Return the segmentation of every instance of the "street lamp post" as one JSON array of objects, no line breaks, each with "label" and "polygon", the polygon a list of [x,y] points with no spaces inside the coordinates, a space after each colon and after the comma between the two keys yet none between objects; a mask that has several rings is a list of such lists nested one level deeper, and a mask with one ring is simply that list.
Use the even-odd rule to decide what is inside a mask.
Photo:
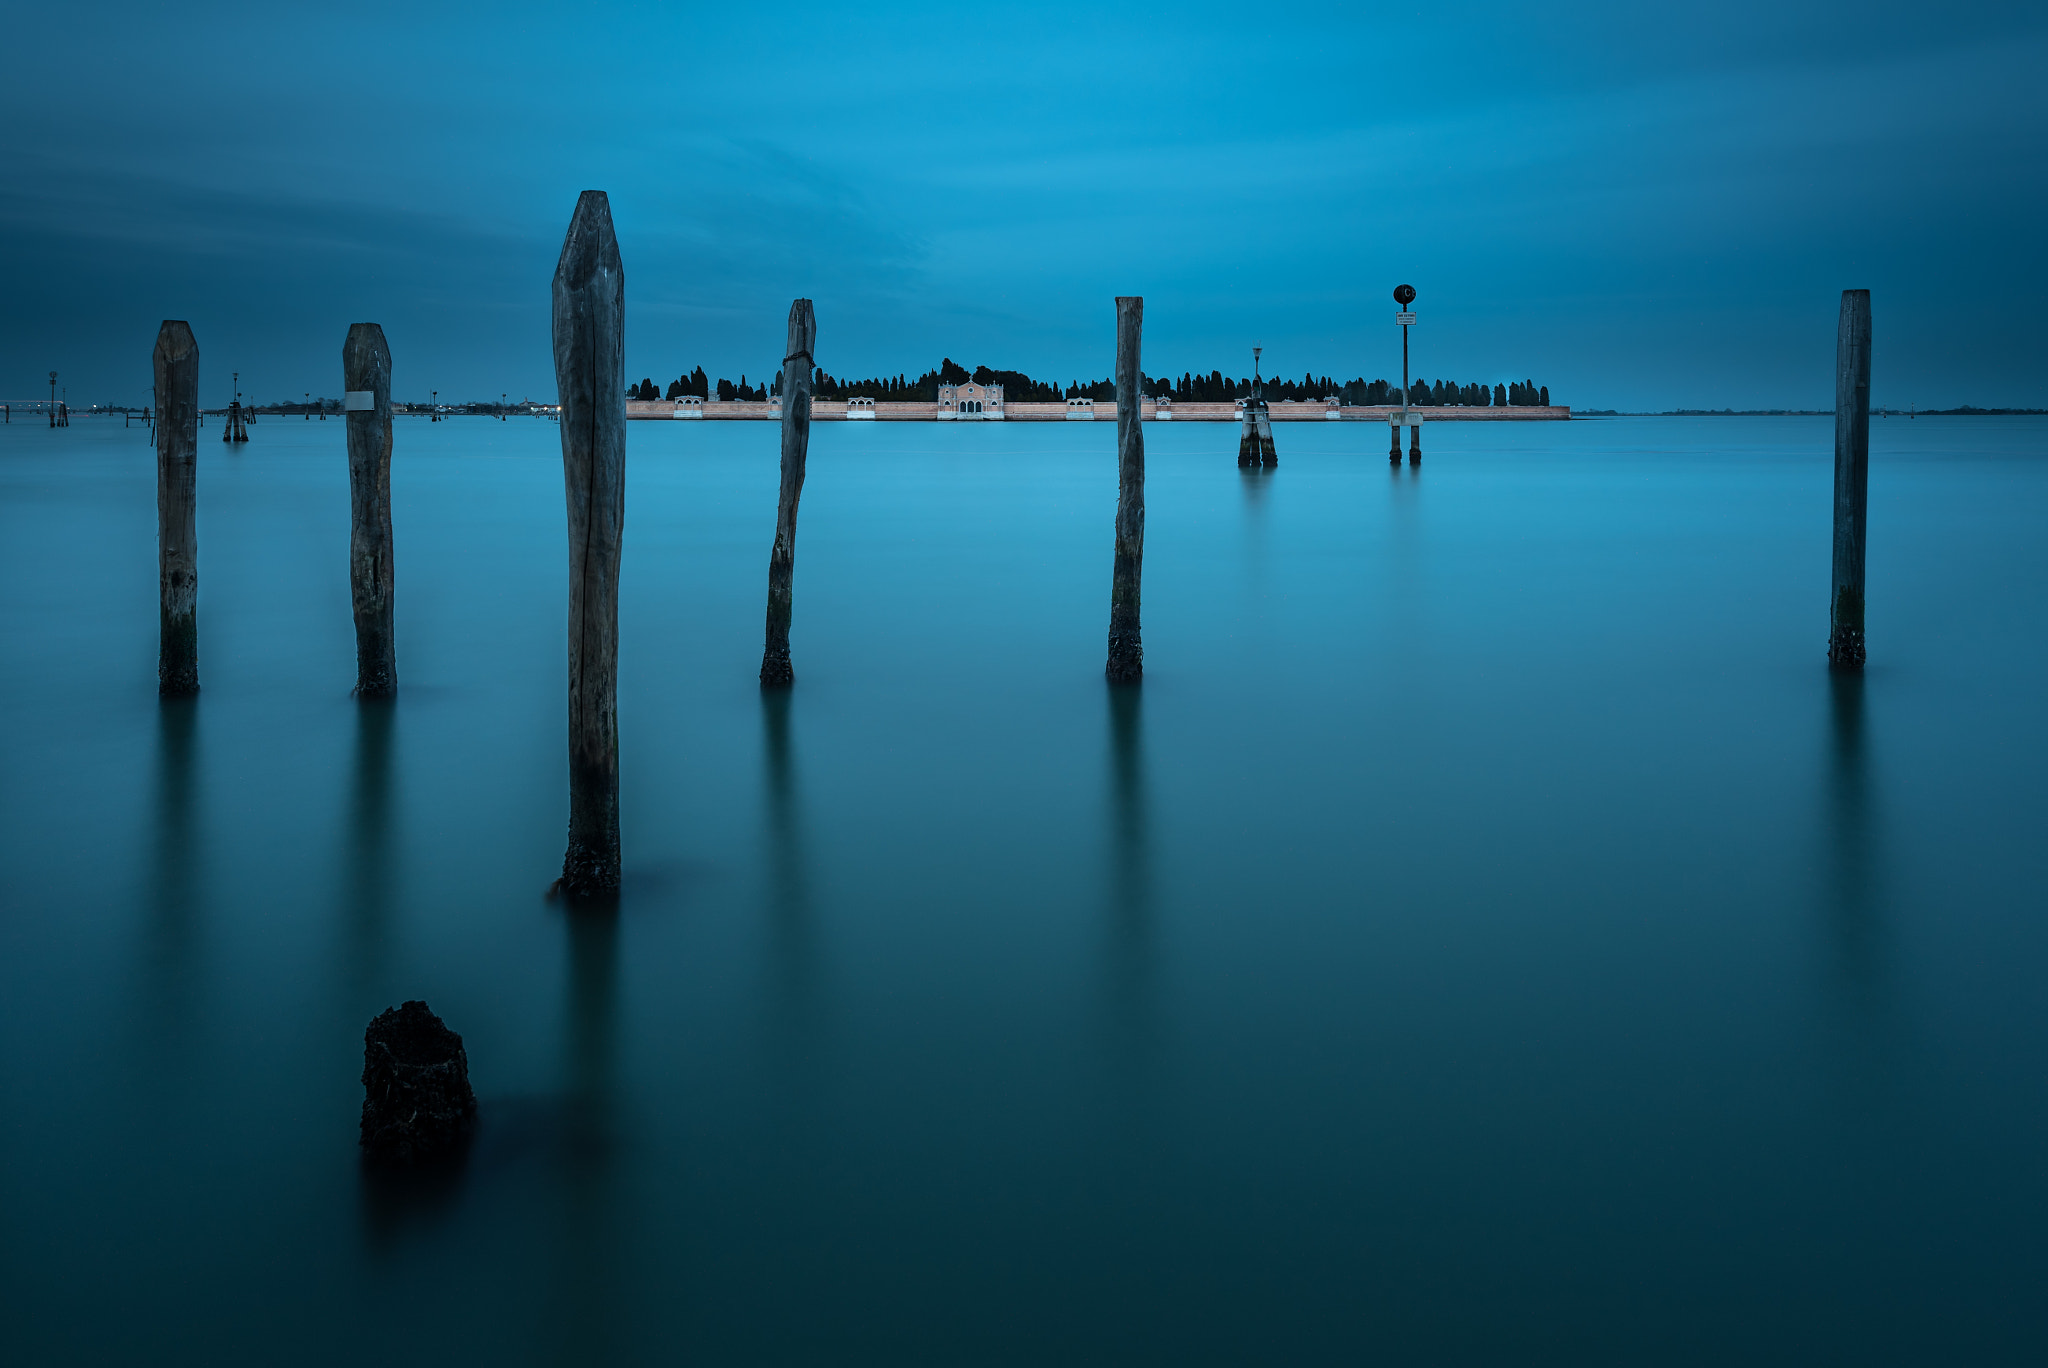
[{"label": "street lamp post", "polygon": [[49,426],[53,428],[57,427],[56,418],[56,406],[57,400],[56,391],[58,372],[52,369],[49,374],[51,396],[49,408]]}]

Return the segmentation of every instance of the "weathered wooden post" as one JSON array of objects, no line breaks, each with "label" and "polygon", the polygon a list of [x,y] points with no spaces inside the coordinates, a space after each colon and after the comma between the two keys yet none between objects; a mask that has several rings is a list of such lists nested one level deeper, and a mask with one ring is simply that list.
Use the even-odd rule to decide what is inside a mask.
[{"label": "weathered wooden post", "polygon": [[196,513],[196,472],[199,405],[199,350],[188,322],[167,320],[162,323],[152,358],[159,417],[155,431],[157,445],[160,597],[159,694],[180,697],[198,692],[196,608],[197,576]]},{"label": "weathered wooden post", "polygon": [[1423,424],[1423,417],[1417,413],[1410,413],[1410,439],[1409,460],[1410,466],[1419,466],[1421,456],[1420,435]]},{"label": "weathered wooden post", "polygon": [[380,326],[374,323],[352,324],[343,348],[344,408],[351,497],[350,575],[358,658],[357,696],[364,698],[390,697],[396,693],[393,540],[391,513],[390,474],[393,437],[390,401],[390,352]]},{"label": "weathered wooden post", "polygon": [[1871,322],[1870,291],[1863,289],[1843,291],[1838,324],[1831,629],[1828,656],[1831,667],[1859,671],[1865,664],[1865,545],[1868,465]]},{"label": "weathered wooden post", "polygon": [[795,682],[788,641],[793,609],[793,560],[799,500],[805,476],[808,436],[811,416],[816,325],[811,299],[795,299],[789,312],[781,394],[781,477],[775,537],[771,551],[764,654],[759,677],[762,687],[789,687]]},{"label": "weathered wooden post", "polygon": [[618,747],[616,706],[617,606],[625,479],[625,411],[623,369],[623,272],[605,192],[582,192],[564,242],[552,286],[552,340],[559,395],[568,528],[569,602],[568,627],[570,822],[560,890],[571,899],[598,899],[615,893],[619,883]]},{"label": "weathered wooden post", "polygon": [[1136,682],[1142,678],[1143,658],[1140,624],[1141,582],[1144,533],[1144,447],[1141,416],[1140,363],[1143,297],[1116,297],[1116,386],[1119,493],[1115,530],[1112,596],[1106,671],[1111,682]]}]

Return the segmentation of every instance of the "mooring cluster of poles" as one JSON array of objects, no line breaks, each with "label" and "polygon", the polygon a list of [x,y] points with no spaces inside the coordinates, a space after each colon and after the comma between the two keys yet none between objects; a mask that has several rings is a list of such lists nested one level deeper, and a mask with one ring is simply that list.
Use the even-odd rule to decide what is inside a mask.
[{"label": "mooring cluster of poles", "polygon": [[1254,370],[1252,393],[1245,403],[1237,462],[1240,467],[1275,467],[1278,463],[1271,427],[1270,410],[1264,396],[1260,369],[1261,347],[1253,346]]},{"label": "mooring cluster of poles", "polygon": [[[618,590],[625,506],[624,272],[605,192],[584,191],[572,216],[552,283],[552,343],[559,397],[568,536],[568,678],[570,809],[560,891],[574,901],[600,901],[617,894],[621,866],[617,702]],[[394,555],[390,487],[393,441],[390,352],[379,324],[358,322],[350,328],[341,353],[351,505],[350,581],[357,640],[357,697],[376,700],[396,694]],[[200,349],[186,321],[164,321],[154,348],[160,602],[159,690],[166,698],[198,693],[196,485]],[[1835,669],[1860,670],[1866,661],[1864,580],[1871,331],[1869,291],[1843,293],[1838,335],[1833,576],[1828,660]],[[1143,297],[1121,296],[1114,301],[1118,484],[1105,676],[1115,686],[1142,680],[1141,593],[1145,523],[1141,364]],[[810,428],[817,327],[812,300],[799,297],[789,309],[781,393],[781,480],[768,571],[765,641],[758,682],[766,691],[792,688],[796,677],[791,655],[796,533]],[[1240,437],[1240,466],[1278,464],[1256,388]],[[1404,390],[1411,287],[1396,291],[1404,334]],[[230,442],[240,415],[238,398],[230,408]],[[1397,412],[1392,460],[1401,459]],[[1419,431],[1409,459],[1419,464]]]}]

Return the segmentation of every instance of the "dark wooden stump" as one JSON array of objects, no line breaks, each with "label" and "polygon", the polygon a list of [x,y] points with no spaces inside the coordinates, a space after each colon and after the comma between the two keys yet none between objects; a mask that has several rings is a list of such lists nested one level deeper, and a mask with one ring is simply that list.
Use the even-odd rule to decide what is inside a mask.
[{"label": "dark wooden stump", "polygon": [[619,883],[618,744],[616,706],[617,592],[621,553],[625,475],[625,383],[623,377],[623,271],[605,193],[585,190],[579,199],[553,279],[552,339],[557,376],[568,523],[569,583],[569,716],[570,822],[560,890],[570,899],[599,899],[615,894]]},{"label": "dark wooden stump", "polygon": [[445,1157],[460,1151],[471,1135],[478,1106],[468,1078],[466,1053],[461,1038],[421,1001],[413,1000],[379,1014],[366,1028],[363,1079],[365,1095],[360,1124],[360,1142],[366,1156],[380,1163],[404,1166]]},{"label": "dark wooden stump", "polygon": [[188,322],[164,320],[152,355],[159,417],[156,427],[159,526],[160,618],[159,694],[182,697],[199,691],[196,609],[197,583],[196,484],[199,414],[199,350]]},{"label": "dark wooden stump", "polygon": [[351,586],[358,654],[357,696],[365,698],[389,697],[396,694],[393,543],[390,479],[393,434],[390,401],[390,353],[380,326],[374,323],[352,324],[343,349],[346,432],[351,498]]},{"label": "dark wooden stump", "polygon": [[1420,433],[1422,428],[1422,418],[1418,415],[1412,415],[1410,425],[1409,465],[1414,466],[1419,466],[1421,455]]},{"label": "dark wooden stump", "polygon": [[1872,324],[1869,290],[1843,291],[1838,326],[1831,628],[1828,655],[1831,668],[1861,670],[1865,663],[1865,549],[1869,429],[1869,396]]},{"label": "dark wooden stump", "polygon": [[1105,676],[1113,682],[1135,682],[1142,678],[1143,662],[1140,621],[1142,562],[1144,534],[1144,453],[1140,357],[1143,310],[1143,297],[1116,297],[1116,386],[1119,495],[1115,526],[1112,600]]},{"label": "dark wooden stump", "polygon": [[762,687],[790,687],[795,680],[788,642],[793,610],[793,566],[798,507],[806,470],[808,434],[811,418],[816,324],[811,299],[798,298],[789,311],[781,397],[781,479],[775,539],[771,551],[764,654],[759,677]]}]

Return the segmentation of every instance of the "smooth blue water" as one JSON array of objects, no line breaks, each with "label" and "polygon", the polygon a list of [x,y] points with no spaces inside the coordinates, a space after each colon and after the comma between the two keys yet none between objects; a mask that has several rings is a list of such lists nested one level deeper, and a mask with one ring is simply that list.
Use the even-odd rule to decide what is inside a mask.
[{"label": "smooth blue water", "polygon": [[[1389,474],[1376,426],[1283,426],[1276,473],[1241,474],[1227,425],[1150,426],[1144,686],[1132,697],[1102,684],[1115,484],[1112,425],[819,425],[797,547],[795,694],[778,706],[755,688],[777,473],[770,426],[633,424],[620,639],[626,893],[616,919],[573,919],[547,900],[566,824],[564,524],[557,430],[544,422],[400,422],[395,470],[400,700],[387,710],[354,703],[342,424],[265,420],[244,452],[200,443],[200,699],[157,701],[153,458],[142,433],[83,418],[70,430],[0,427],[0,1097],[0,1346],[9,1362],[1406,1363],[2038,1363],[2048,1358],[2047,846],[2048,424],[2025,418],[1874,423],[1868,678],[1833,681],[1824,667],[1831,476],[1828,419],[1723,419],[1430,426],[1425,467]],[[467,1169],[439,1186],[367,1182],[355,1160],[363,1024],[402,998],[424,997],[466,1038],[484,1126]]]}]

